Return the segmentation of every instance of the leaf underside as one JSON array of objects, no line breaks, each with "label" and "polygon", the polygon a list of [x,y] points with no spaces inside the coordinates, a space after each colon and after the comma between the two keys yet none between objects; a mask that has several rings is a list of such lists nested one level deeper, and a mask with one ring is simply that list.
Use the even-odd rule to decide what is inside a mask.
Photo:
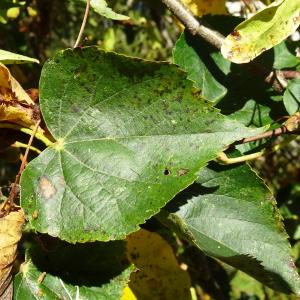
[{"label": "leaf underside", "polygon": [[300,293],[300,282],[295,265],[291,256],[287,236],[281,223],[281,217],[276,208],[274,199],[269,191],[248,165],[233,167],[221,166],[214,163],[200,171],[197,181],[188,189],[180,194],[167,206],[169,225],[179,228],[191,241],[208,255],[219,259],[247,273],[273,289],[286,293]]},{"label": "leaf underside", "polygon": [[221,115],[205,101],[200,98],[190,82],[185,78],[185,74],[175,66],[167,63],[155,63],[104,52],[95,47],[81,49],[67,50],[59,53],[44,65],[40,82],[40,103],[43,116],[48,128],[57,142],[29,164],[23,173],[21,180],[21,203],[27,213],[31,228],[71,242],[120,239],[137,230],[139,225],[152,216],[179,192],[191,184],[197,178],[196,173],[229,144],[244,137],[256,134],[258,130],[250,129]]}]

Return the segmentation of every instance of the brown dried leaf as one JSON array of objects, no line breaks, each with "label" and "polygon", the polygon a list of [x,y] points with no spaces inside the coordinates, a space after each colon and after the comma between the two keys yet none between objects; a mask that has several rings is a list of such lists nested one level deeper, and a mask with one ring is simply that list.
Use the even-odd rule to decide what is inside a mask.
[{"label": "brown dried leaf", "polygon": [[14,77],[10,73],[7,67],[0,63],[0,121],[7,121],[15,123],[20,125],[30,127],[28,126],[34,125],[38,116],[36,112],[34,101],[30,97],[25,91]]},{"label": "brown dried leaf", "polygon": [[18,210],[12,211],[7,215],[1,218],[0,219],[0,299],[9,299],[10,292],[11,286],[10,287],[11,279],[11,272],[14,260],[16,256],[17,244],[21,237],[22,231],[22,227],[25,221],[24,211],[19,207]]}]

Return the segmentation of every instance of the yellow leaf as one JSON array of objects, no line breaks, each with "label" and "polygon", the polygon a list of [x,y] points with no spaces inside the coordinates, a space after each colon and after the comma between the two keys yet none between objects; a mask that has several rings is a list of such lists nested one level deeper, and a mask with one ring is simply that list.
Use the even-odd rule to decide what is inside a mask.
[{"label": "yellow leaf", "polygon": [[195,16],[201,16],[209,14],[216,15],[222,14],[226,14],[225,0],[181,0],[182,3],[192,11]]},{"label": "yellow leaf", "polygon": [[263,52],[273,47],[281,42],[294,32],[295,32],[300,24],[300,0],[277,0],[267,7],[257,13],[248,19],[239,24],[224,40],[221,48],[221,52],[224,57],[232,62],[240,64],[249,62],[259,55]]},{"label": "yellow leaf", "polygon": [[16,19],[20,14],[20,8],[18,7],[12,7],[8,9],[6,14],[7,16],[7,18],[14,19]]},{"label": "yellow leaf", "polygon": [[36,17],[38,15],[38,11],[35,9],[29,6],[27,8],[28,15],[32,17]]},{"label": "yellow leaf", "polygon": [[189,276],[187,272],[181,269],[175,256],[169,244],[157,234],[145,230],[141,230],[132,234],[127,237],[127,255],[129,260],[139,269],[131,274],[130,279],[129,286],[137,299],[146,300],[150,299],[163,300],[187,300],[191,299],[190,286],[191,286]]},{"label": "yellow leaf", "polygon": [[24,213],[21,208],[17,208],[17,210],[11,212],[7,215],[1,218],[0,219],[0,298],[7,293],[10,288],[11,276],[11,270],[16,256],[17,244],[21,237],[22,231],[22,227],[25,221]]},{"label": "yellow leaf", "polygon": [[125,288],[123,292],[123,296],[122,294],[121,300],[137,300],[137,299],[130,288],[128,286],[126,287]]},{"label": "yellow leaf", "polygon": [[34,102],[29,96],[23,89],[16,79],[11,75],[7,67],[0,63],[0,121],[7,121],[15,123],[24,126],[29,127],[35,124],[38,116],[36,111]]}]

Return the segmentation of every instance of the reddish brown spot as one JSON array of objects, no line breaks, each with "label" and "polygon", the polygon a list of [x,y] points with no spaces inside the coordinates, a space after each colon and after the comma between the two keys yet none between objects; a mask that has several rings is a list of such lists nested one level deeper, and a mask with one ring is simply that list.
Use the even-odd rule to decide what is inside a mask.
[{"label": "reddish brown spot", "polygon": [[235,30],[236,31],[231,32],[230,35],[237,41],[241,40],[241,36],[239,32]]}]

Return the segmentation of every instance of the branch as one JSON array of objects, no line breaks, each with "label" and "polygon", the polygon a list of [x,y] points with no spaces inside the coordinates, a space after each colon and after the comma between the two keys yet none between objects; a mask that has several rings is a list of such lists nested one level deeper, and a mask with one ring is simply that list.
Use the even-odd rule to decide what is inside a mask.
[{"label": "branch", "polygon": [[84,16],[80,30],[76,41],[73,48],[75,48],[79,46],[80,41],[81,41],[85,26],[86,26],[87,21],[89,13],[90,7],[90,0],[85,0],[87,1],[86,6],[86,8]]},{"label": "branch", "polygon": [[209,28],[201,24],[193,15],[191,11],[187,8],[178,0],[161,0],[170,10],[187,28],[193,35],[197,35],[203,38],[218,49],[220,49],[223,42],[224,38],[220,33]]},{"label": "branch", "polygon": [[294,134],[299,133],[299,129],[298,131],[300,120],[300,112],[298,112],[293,115],[289,117],[288,118],[286,122],[284,122],[282,126],[273,130],[268,131],[258,135],[247,138],[245,138],[241,140],[236,142],[235,144],[241,144],[255,141],[271,137],[275,137],[285,133]]},{"label": "branch", "polygon": [[[220,50],[225,37],[218,32],[207,27],[202,24],[194,17],[193,13],[178,0],[161,0],[170,10],[186,27],[192,35],[197,35],[204,39],[208,42],[215,47]],[[283,71],[273,71],[271,72],[265,68],[265,67],[254,62],[247,65],[249,69],[263,77],[264,81],[272,86],[274,90],[281,93],[287,85],[284,75],[281,72]]]},{"label": "branch", "polygon": [[275,152],[281,149],[291,142],[291,141],[295,139],[295,137],[289,137],[289,138],[280,143],[275,145],[272,147],[268,149],[264,149],[261,151],[250,154],[237,157],[233,158],[229,158],[224,152],[220,152],[216,160],[218,163],[226,165],[231,164],[239,163],[251,160],[256,159],[265,155],[267,155],[273,152]]},{"label": "branch", "polygon": [[281,70],[281,72],[286,79],[300,78],[298,77],[300,77],[300,73],[299,71],[291,70]]},{"label": "branch", "polygon": [[236,144],[241,144],[255,141],[271,137],[275,137],[280,135],[283,134],[288,133],[292,134],[297,132],[289,130],[285,125],[284,127],[284,125],[279,128],[265,132],[256,136],[251,137],[242,139],[242,140],[237,142]]},{"label": "branch", "polygon": [[36,124],[33,130],[31,135],[24,155],[22,161],[19,171],[12,186],[11,190],[8,197],[4,203],[0,212],[0,217],[2,217],[9,213],[10,211],[14,206],[14,200],[18,192],[18,186],[21,175],[25,167],[27,160],[27,159],[32,142],[41,122],[41,120],[39,120]]}]

